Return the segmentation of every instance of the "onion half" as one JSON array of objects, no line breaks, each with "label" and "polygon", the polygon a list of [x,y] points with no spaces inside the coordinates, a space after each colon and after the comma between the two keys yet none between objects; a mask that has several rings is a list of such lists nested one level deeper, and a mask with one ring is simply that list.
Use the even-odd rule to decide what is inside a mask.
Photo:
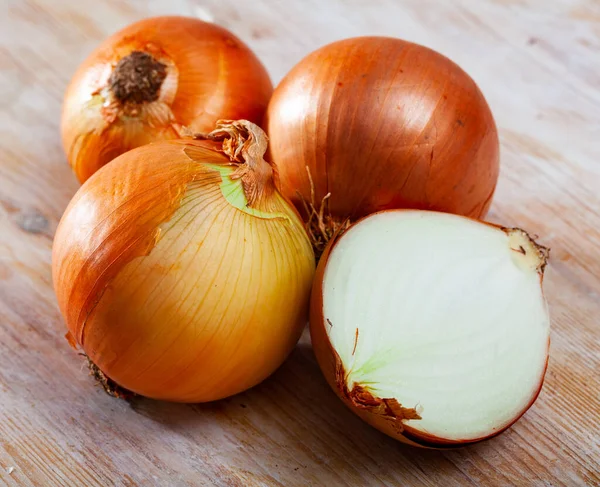
[{"label": "onion half", "polygon": [[375,214],[360,221],[330,243],[318,266],[311,302],[311,333],[314,350],[321,368],[331,387],[357,415],[386,434],[413,445],[440,448],[464,445],[492,437],[509,427],[533,404],[541,388],[547,364],[549,344],[549,319],[541,283],[549,251],[534,242],[524,230],[503,228],[450,214],[409,210],[394,210]]},{"label": "onion half", "polygon": [[210,401],[238,393],[263,380],[281,364],[297,342],[306,323],[310,290],[314,273],[314,256],[301,220],[292,206],[275,190],[271,166],[262,159],[267,140],[258,127],[245,121],[222,124],[210,137],[224,140],[223,146],[230,158],[204,142],[189,140],[154,143],[126,153],[96,173],[81,187],[67,208],[56,233],[53,249],[53,278],[59,306],[67,324],[71,343],[81,346],[91,361],[110,379],[123,388],[148,397],[185,402]]}]

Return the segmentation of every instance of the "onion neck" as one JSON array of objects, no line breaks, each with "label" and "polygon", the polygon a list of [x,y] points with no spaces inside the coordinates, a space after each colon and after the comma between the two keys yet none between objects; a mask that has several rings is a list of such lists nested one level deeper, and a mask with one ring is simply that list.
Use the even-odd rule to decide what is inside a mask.
[{"label": "onion neck", "polygon": [[527,232],[519,228],[503,228],[508,236],[509,243],[512,254],[513,261],[523,270],[534,270],[541,275],[543,275],[549,256],[549,249],[536,243]]},{"label": "onion neck", "polygon": [[167,69],[166,65],[158,61],[148,53],[140,51],[133,51],[119,61],[113,70],[109,79],[109,88],[115,99],[119,101],[122,105],[131,104],[139,104],[156,101],[158,98],[162,84],[167,75]]},{"label": "onion neck", "polygon": [[264,131],[256,125],[246,120],[229,121],[220,119],[217,123],[217,129],[208,134],[195,134],[194,139],[222,141],[222,152],[229,156],[230,160],[237,165],[237,169],[230,176],[232,180],[241,180],[242,185],[247,202],[247,206],[254,208],[259,207],[263,201],[271,197],[275,190],[273,167],[263,158],[267,149],[268,139]]}]

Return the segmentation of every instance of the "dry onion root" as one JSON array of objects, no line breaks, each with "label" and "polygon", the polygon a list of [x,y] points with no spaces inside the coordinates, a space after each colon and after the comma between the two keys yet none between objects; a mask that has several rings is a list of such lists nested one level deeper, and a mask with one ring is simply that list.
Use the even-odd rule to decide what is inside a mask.
[{"label": "dry onion root", "polygon": [[[459,66],[440,54],[425,47],[397,39],[380,37],[361,37],[334,42],[313,52],[294,67],[276,88],[267,110],[267,128],[270,139],[270,157],[277,165],[282,193],[294,203],[313,232],[313,239],[317,252],[347,219],[353,221],[379,210],[405,208],[441,211],[479,218],[485,215],[491,203],[499,172],[499,142],[496,128],[490,109],[477,85]],[[320,212],[323,201],[327,208]]]},{"label": "dry onion root", "polygon": [[219,399],[245,390],[267,377],[281,364],[297,342],[308,317],[308,303],[315,267],[314,255],[299,215],[274,187],[272,167],[263,159],[267,139],[259,127],[246,121],[223,122],[208,138],[222,141],[222,152],[215,142],[184,140],[153,143],[130,151],[97,172],[80,188],[65,212],[56,233],[53,249],[53,278],[59,306],[67,324],[71,343],[79,346],[104,375],[123,388],[143,396],[182,402],[201,402]]},{"label": "dry onion root", "polygon": [[178,138],[188,129],[195,133],[211,131],[218,119],[245,119],[257,123],[261,122],[272,92],[272,84],[264,67],[255,55],[242,41],[221,27],[192,18],[178,17],[155,17],[134,23],[105,40],[80,66],[67,89],[63,109],[61,130],[64,148],[70,163],[79,180],[83,182],[102,166],[126,151],[151,142]]},{"label": "dry onion root", "polygon": [[319,260],[329,241],[337,234],[347,229],[350,224],[350,219],[339,221],[332,216],[329,210],[328,203],[331,193],[327,193],[323,198],[318,206],[315,201],[314,183],[308,167],[307,172],[310,184],[310,191],[311,199],[307,202],[301,193],[297,192],[299,199],[302,203],[303,215],[305,215],[305,226],[313,247],[317,261]]},{"label": "dry onion root", "polygon": [[390,210],[370,216],[358,222],[330,243],[318,266],[311,302],[311,333],[313,346],[320,366],[331,387],[358,416],[387,434],[411,445],[441,448],[464,445],[492,437],[509,427],[532,405],[541,389],[548,359],[549,337],[549,319],[542,289],[542,279],[549,251],[534,242],[524,230],[503,228],[450,214],[409,210]]}]

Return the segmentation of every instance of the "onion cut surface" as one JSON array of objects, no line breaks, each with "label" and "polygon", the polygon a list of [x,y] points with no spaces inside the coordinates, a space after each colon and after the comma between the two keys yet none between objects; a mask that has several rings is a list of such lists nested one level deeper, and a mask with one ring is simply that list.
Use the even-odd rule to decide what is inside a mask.
[{"label": "onion cut surface", "polygon": [[547,365],[549,342],[549,319],[541,285],[548,250],[535,244],[523,230],[502,228],[455,215],[421,211],[384,211],[361,220],[331,244],[321,260],[312,293],[311,331],[316,355],[329,383],[351,408],[365,420],[390,435],[413,444],[438,447],[465,444],[490,437],[507,428],[529,408],[539,393]]}]

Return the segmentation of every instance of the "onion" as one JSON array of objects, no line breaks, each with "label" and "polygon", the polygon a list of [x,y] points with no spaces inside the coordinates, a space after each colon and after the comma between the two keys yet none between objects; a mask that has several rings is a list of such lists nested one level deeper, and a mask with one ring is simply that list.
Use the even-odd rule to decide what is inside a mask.
[{"label": "onion", "polygon": [[311,227],[316,246],[319,250],[346,219],[354,220],[383,209],[404,208],[444,211],[477,218],[484,216],[491,203],[499,172],[499,145],[496,127],[488,105],[474,81],[458,66],[442,55],[427,48],[397,39],[378,37],[360,37],[332,43],[312,53],[295,66],[275,90],[267,112],[271,159],[277,164],[282,192],[297,206]]},{"label": "onion", "polygon": [[205,142],[186,140],[153,143],[128,152],[100,170],[82,186],[68,206],[57,230],[53,248],[53,279],[60,309],[69,328],[68,339],[79,346],[106,377],[128,390],[148,397],[185,402],[203,402],[225,397],[252,387],[273,372],[293,349],[308,318],[308,304],[314,269],[314,255],[302,223],[294,208],[274,189],[272,167],[263,160],[267,138],[256,125],[243,121],[223,123],[209,138],[222,140],[227,157]]},{"label": "onion", "polygon": [[311,302],[311,338],[319,364],[330,385],[352,411],[382,432],[412,445],[442,448],[468,444],[497,435],[516,421],[534,402],[541,388],[547,364],[549,343],[549,319],[542,289],[542,280],[549,250],[536,244],[524,230],[504,228],[449,214],[414,210],[390,210],[372,215],[356,223],[340,237],[331,241],[318,266]]},{"label": "onion", "polygon": [[154,141],[179,138],[184,126],[194,132],[209,132],[219,118],[244,119],[259,123],[262,119],[272,92],[272,84],[264,67],[248,47],[228,31],[215,25],[191,18],[179,17],[156,17],[134,23],[104,41],[78,69],[66,92],[62,117],[62,136],[64,148],[72,167],[80,181],[84,181],[102,166],[128,150]]}]

